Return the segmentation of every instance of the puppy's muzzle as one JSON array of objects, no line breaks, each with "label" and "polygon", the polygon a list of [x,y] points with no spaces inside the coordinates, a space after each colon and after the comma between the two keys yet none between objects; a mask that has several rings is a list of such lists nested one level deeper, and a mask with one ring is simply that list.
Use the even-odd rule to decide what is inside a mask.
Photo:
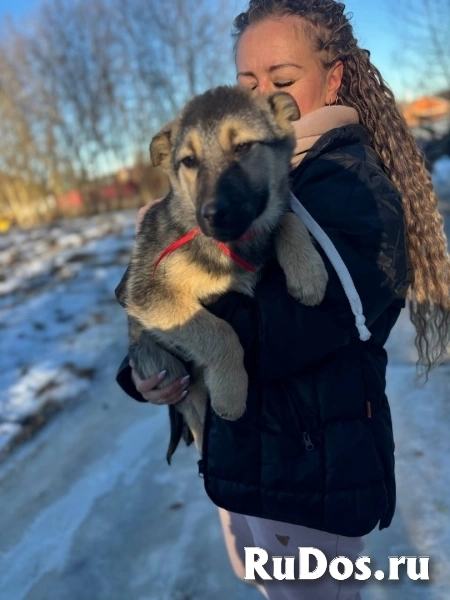
[{"label": "puppy's muzzle", "polygon": [[231,205],[213,201],[205,205],[201,208],[198,220],[202,231],[206,236],[211,237],[219,241],[228,242],[236,240],[244,234],[248,227],[248,223],[236,218],[235,211]]},{"label": "puppy's muzzle", "polygon": [[[219,178],[209,199],[203,204],[197,206],[197,220],[203,233],[219,241],[230,242],[238,239],[245,234],[254,221],[263,211],[266,205],[268,194],[267,187],[254,176],[253,180],[238,164],[233,164]],[[200,197],[208,197],[208,193],[200,193]]]},{"label": "puppy's muzzle", "polygon": [[232,234],[232,230],[235,229],[230,221],[230,205],[214,201],[213,201],[206,204],[201,208],[200,213],[203,224],[204,233],[213,237],[220,235]]},{"label": "puppy's muzzle", "polygon": [[222,228],[226,226],[226,207],[214,202],[210,202],[202,207],[201,211],[201,215],[209,227],[213,228]]}]

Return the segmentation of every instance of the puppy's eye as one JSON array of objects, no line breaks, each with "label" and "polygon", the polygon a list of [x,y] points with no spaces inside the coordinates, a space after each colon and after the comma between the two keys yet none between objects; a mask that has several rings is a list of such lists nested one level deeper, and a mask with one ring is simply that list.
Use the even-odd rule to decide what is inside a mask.
[{"label": "puppy's eye", "polygon": [[236,155],[241,155],[245,154],[250,151],[254,144],[251,142],[247,142],[245,143],[241,143],[236,145],[233,150]]},{"label": "puppy's eye", "polygon": [[191,169],[198,167],[198,160],[193,156],[187,156],[181,160],[180,163],[183,164],[186,168]]}]

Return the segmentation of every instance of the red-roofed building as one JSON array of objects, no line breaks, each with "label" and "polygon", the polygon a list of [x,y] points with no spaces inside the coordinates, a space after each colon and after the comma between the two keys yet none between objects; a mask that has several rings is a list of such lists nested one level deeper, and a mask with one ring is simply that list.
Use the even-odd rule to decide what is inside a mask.
[{"label": "red-roofed building", "polygon": [[403,115],[405,118],[407,123],[411,128],[420,126],[425,122],[436,122],[450,117],[450,101],[444,97],[436,96],[428,96],[417,99],[403,107]]}]

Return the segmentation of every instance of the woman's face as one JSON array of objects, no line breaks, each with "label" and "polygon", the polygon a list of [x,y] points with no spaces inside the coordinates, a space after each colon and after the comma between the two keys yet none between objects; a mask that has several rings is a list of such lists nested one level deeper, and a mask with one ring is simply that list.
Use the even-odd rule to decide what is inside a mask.
[{"label": "woman's face", "polygon": [[342,80],[343,66],[341,62],[337,62],[329,71],[325,72],[320,63],[318,53],[313,50],[310,39],[305,34],[301,18],[293,16],[277,18],[268,18],[250,25],[241,36],[237,49],[236,60],[238,85],[253,90],[257,93],[287,92],[294,97],[303,116],[336,100],[336,95]]}]

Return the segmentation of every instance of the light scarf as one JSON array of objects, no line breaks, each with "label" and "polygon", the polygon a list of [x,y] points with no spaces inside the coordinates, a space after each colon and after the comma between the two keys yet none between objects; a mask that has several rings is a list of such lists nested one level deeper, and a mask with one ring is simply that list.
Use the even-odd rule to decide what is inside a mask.
[{"label": "light scarf", "polygon": [[300,119],[292,123],[295,132],[297,143],[291,163],[293,168],[299,165],[306,153],[323,134],[333,129],[348,125],[359,123],[358,113],[354,108],[338,105],[333,105],[320,108],[306,115]]}]

